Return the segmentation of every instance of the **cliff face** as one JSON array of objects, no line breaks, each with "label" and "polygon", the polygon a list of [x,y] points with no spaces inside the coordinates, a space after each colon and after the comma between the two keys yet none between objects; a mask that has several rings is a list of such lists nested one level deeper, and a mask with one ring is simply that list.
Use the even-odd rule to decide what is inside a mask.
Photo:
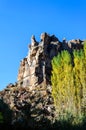
[{"label": "cliff face", "polygon": [[68,50],[71,54],[73,49],[78,49],[83,48],[83,41],[79,40],[80,39],[76,40],[72,40],[67,42],[65,39],[61,42],[53,35],[51,36],[46,33],[42,33],[40,37],[41,41],[39,42],[38,43],[33,35],[31,39],[31,44],[29,46],[29,52],[26,58],[25,58],[21,61],[19,70],[18,75],[18,85],[21,86],[25,87],[29,86],[34,87],[38,85],[43,82],[47,85],[48,84],[50,84],[50,77],[52,68],[51,66],[51,62],[52,58],[58,54],[61,50]]},{"label": "cliff face", "polygon": [[[49,127],[49,123],[53,123],[55,118],[55,110],[52,97],[51,94],[52,89],[51,84],[51,79],[50,81],[52,68],[51,63],[52,58],[57,55],[57,54],[63,50],[68,50],[71,54],[73,49],[79,49],[83,48],[83,41],[79,40],[80,39],[67,41],[64,39],[61,43],[58,38],[57,38],[53,35],[51,36],[46,33],[42,33],[40,37],[40,42],[37,42],[34,36],[31,37],[31,43],[29,46],[29,50],[28,54],[20,63],[20,65],[18,73],[18,79],[17,77],[18,82],[14,84],[9,84],[4,90],[0,92],[0,111],[3,113],[4,117],[4,121],[7,123],[9,123],[16,127],[21,125],[22,127],[41,128],[45,128]],[[8,109],[9,108],[10,111],[4,107],[6,104]],[[10,115],[10,119],[9,116],[9,114]]]},{"label": "cliff face", "polygon": [[19,70],[18,77],[19,86],[23,85],[21,86],[25,87],[27,86],[31,86],[33,87],[38,85],[43,82],[46,82],[46,84],[50,84],[51,67],[51,61],[54,56],[59,52],[60,44],[59,40],[53,35],[54,36],[49,36],[48,34],[45,33],[41,34],[41,41],[38,43],[33,35],[31,39],[31,44],[29,46],[29,51],[28,56],[21,61]]}]

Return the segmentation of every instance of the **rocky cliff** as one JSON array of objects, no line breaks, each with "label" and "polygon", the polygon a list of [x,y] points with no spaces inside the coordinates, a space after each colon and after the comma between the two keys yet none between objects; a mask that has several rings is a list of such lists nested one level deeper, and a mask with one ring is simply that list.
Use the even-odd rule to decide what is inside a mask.
[{"label": "rocky cliff", "polygon": [[31,44],[29,44],[29,50],[28,54],[20,63],[20,65],[18,73],[17,82],[14,84],[9,84],[4,90],[0,92],[0,110],[2,113],[4,117],[4,122],[8,123],[15,127],[20,127],[18,126],[29,128],[27,127],[34,128],[43,128],[45,129],[49,127],[50,126],[49,123],[52,124],[54,123],[55,119],[55,110],[52,97],[51,94],[52,89],[51,80],[51,73],[52,69],[51,62],[52,58],[57,55],[57,54],[63,50],[68,50],[71,54],[73,49],[79,49],[83,48],[83,41],[79,39],[67,41],[64,38],[62,42],[54,35],[50,35],[46,33],[42,33],[40,37],[40,42],[37,42],[34,35],[31,38]]},{"label": "rocky cliff", "polygon": [[33,37],[32,35],[31,40],[31,44],[29,46],[29,52],[26,58],[25,58],[21,61],[19,70],[18,75],[18,85],[21,86],[25,87],[30,86],[31,86],[30,88],[34,87],[44,82],[46,85],[50,84],[51,80],[50,82],[51,69],[52,71],[51,62],[52,58],[58,54],[61,50],[68,50],[71,54],[73,49],[78,49],[83,48],[83,41],[80,40],[80,39],[68,41],[68,43],[64,38],[62,42],[60,42],[58,38],[55,38],[57,37],[53,35],[51,36],[46,33],[42,33],[44,34],[41,34],[40,38],[40,42],[37,42],[34,35]]},{"label": "rocky cliff", "polygon": [[21,61],[18,75],[18,82],[19,84],[17,85],[25,87],[29,86],[34,87],[40,84],[41,83],[46,82],[46,84],[50,84],[51,67],[51,61],[54,56],[59,52],[60,48],[60,43],[58,39],[59,38],[57,38],[53,35],[54,36],[50,36],[46,33],[42,33],[44,34],[41,34],[41,41],[38,43],[35,38],[35,36],[32,36],[31,39],[31,44],[29,46],[29,52],[26,58],[25,58]]}]

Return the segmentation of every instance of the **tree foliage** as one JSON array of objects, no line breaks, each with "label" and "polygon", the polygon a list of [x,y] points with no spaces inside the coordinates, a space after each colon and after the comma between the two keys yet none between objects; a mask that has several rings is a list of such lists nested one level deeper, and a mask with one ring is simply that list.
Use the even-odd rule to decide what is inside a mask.
[{"label": "tree foliage", "polygon": [[72,55],[66,50],[65,50],[60,53],[55,57],[53,58],[52,63],[52,74],[51,78],[52,86],[52,94],[54,101],[58,116],[59,115],[64,115],[66,113],[70,113],[75,116],[80,115],[85,115],[86,111],[86,42],[84,42],[84,46],[83,49],[79,50],[74,50]]}]

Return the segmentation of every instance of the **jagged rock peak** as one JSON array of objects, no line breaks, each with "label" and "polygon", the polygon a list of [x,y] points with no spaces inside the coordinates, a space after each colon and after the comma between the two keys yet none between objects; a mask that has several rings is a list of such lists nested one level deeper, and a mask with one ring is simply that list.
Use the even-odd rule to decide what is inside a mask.
[{"label": "jagged rock peak", "polygon": [[35,86],[43,82],[45,82],[49,84],[50,82],[51,66],[51,59],[58,53],[60,45],[60,41],[55,36],[55,35],[50,36],[50,35],[46,33],[42,33],[40,37],[40,42],[37,42],[34,35],[32,35],[31,40],[31,44],[29,46],[29,52],[27,56],[21,61],[19,70],[18,74],[18,78],[19,86],[21,86],[21,85],[25,87],[28,86]]},{"label": "jagged rock peak", "polygon": [[18,86],[22,86],[24,87],[29,86],[33,87],[40,84],[40,83],[44,82],[45,83],[46,81],[46,84],[50,84],[51,83],[50,81],[50,77],[52,68],[51,63],[52,58],[58,54],[61,50],[67,50],[71,53],[73,49],[78,49],[83,48],[83,41],[79,39],[74,40],[66,41],[66,39],[62,39],[64,40],[61,42],[59,40],[55,35],[51,35],[51,36],[45,32],[46,33],[42,33],[40,37],[40,42],[37,42],[34,35],[32,35],[31,40],[31,44],[29,44],[29,51],[27,56],[21,61],[18,74],[18,79],[17,77],[18,82]]}]

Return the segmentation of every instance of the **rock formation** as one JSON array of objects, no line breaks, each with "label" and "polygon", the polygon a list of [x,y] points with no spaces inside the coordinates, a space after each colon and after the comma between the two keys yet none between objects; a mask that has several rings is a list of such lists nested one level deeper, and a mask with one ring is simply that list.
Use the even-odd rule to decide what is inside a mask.
[{"label": "rock formation", "polygon": [[28,86],[33,86],[33,87],[43,82],[46,82],[46,84],[50,84],[50,77],[52,68],[51,66],[51,62],[52,58],[58,54],[61,50],[69,50],[67,51],[72,52],[73,49],[78,49],[83,48],[83,41],[82,41],[79,39],[75,40],[71,40],[67,42],[66,39],[62,39],[64,40],[61,42],[53,35],[51,36],[46,33],[42,33],[40,37],[41,41],[38,43],[35,38],[35,36],[32,36],[31,39],[31,44],[29,46],[29,52],[26,58],[25,58],[21,61],[18,75],[18,82],[19,86],[27,87]]},{"label": "rock formation", "polygon": [[29,86],[33,86],[33,87],[43,82],[46,82],[46,84],[50,84],[51,67],[51,61],[54,56],[56,56],[60,49],[60,45],[61,47],[59,40],[53,35],[54,36],[50,36],[46,33],[42,33],[40,39],[41,37],[41,42],[39,43],[36,41],[34,36],[31,37],[31,44],[29,46],[29,52],[28,56],[21,61],[18,75],[18,81],[20,86],[22,85],[24,87]]},{"label": "rock formation", "polygon": [[[55,116],[55,110],[52,97],[51,94],[52,89],[51,80],[51,73],[52,69],[51,62],[52,58],[57,55],[57,54],[63,50],[68,50],[71,54],[73,49],[79,49],[83,48],[83,41],[79,40],[81,39],[67,41],[64,38],[62,42],[54,35],[51,36],[46,33],[42,33],[40,37],[40,42],[37,42],[34,35],[31,38],[31,44],[29,44],[29,50],[28,54],[20,63],[20,65],[18,73],[17,81],[15,84],[11,84],[7,85],[6,89],[0,92],[0,111],[3,113],[5,121],[6,122],[10,121],[10,124],[16,127],[20,125],[20,123],[22,127],[39,128],[45,128],[49,127],[49,122],[52,123],[54,122]],[[7,115],[7,113],[4,112],[7,110],[3,109],[4,104],[7,104],[10,111]],[[11,120],[9,121],[6,117],[10,118],[9,117],[9,113],[10,113],[12,112],[11,116],[10,117]]]}]

